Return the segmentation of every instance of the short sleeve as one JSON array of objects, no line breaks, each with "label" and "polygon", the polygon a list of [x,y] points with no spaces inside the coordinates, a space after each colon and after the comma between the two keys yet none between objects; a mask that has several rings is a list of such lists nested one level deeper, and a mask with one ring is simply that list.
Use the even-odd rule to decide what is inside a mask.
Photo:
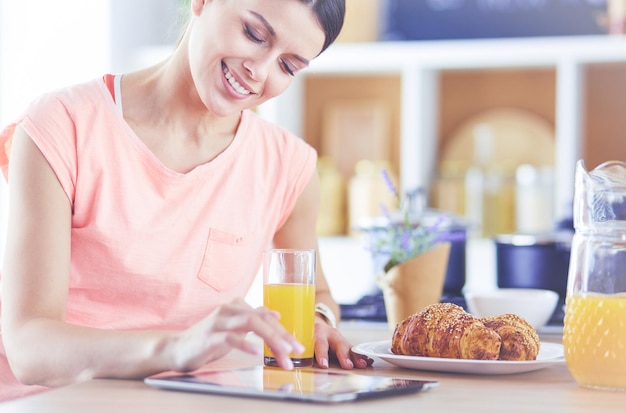
[{"label": "short sleeve", "polygon": [[52,169],[69,199],[73,201],[76,181],[76,127],[71,115],[61,100],[54,94],[46,94],[32,103],[20,118],[0,132],[0,167],[7,181],[9,180],[8,171],[10,159],[10,153],[15,131],[18,125],[22,127],[40,150]]}]

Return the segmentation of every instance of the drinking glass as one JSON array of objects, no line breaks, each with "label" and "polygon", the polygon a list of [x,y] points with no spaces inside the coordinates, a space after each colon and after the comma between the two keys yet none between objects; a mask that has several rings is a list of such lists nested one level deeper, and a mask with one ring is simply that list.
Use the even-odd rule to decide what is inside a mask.
[{"label": "drinking glass", "polygon": [[[314,347],[315,288],[316,260],[315,250],[277,249],[265,251],[263,269],[264,279],[263,298],[265,307],[279,313],[281,325],[305,347],[305,351],[301,355],[289,354],[295,368],[313,365]],[[277,366],[276,360],[273,353],[269,347],[264,345],[264,365],[269,366]]]}]

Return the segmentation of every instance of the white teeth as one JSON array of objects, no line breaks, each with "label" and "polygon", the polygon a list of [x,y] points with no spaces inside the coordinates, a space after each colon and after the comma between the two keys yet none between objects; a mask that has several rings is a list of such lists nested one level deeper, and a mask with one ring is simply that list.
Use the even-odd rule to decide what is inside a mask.
[{"label": "white teeth", "polygon": [[223,72],[224,72],[225,77],[233,88],[235,90],[239,93],[243,95],[247,95],[251,93],[250,91],[249,91],[239,84],[228,70],[227,68],[224,68]]}]

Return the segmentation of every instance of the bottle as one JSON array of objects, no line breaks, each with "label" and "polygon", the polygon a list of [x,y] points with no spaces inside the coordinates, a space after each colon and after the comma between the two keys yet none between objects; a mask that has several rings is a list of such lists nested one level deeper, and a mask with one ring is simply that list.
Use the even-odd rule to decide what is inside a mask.
[{"label": "bottle", "polygon": [[492,154],[493,135],[491,127],[487,124],[480,124],[475,127],[473,132],[474,144],[473,164],[468,168],[465,178],[465,215],[472,225],[473,231],[472,235],[479,236],[484,235],[485,225],[484,219],[485,203],[485,191],[486,169]]},{"label": "bottle", "polygon": [[609,33],[614,34],[626,34],[626,0],[607,0],[608,21],[609,29]]},{"label": "bottle", "polygon": [[332,158],[325,156],[318,158],[318,171],[320,179],[320,193],[321,199],[319,216],[316,229],[318,235],[323,236],[341,235],[346,233],[345,206],[345,184],[344,179]]},{"label": "bottle", "polygon": [[393,192],[387,186],[383,177],[382,171],[386,170],[390,178],[397,187],[398,180],[392,170],[389,162],[384,161],[359,160],[355,166],[355,175],[349,180],[348,213],[349,232],[355,233],[365,222],[373,218],[383,216],[383,207],[390,211],[394,211],[399,207],[397,198]]}]

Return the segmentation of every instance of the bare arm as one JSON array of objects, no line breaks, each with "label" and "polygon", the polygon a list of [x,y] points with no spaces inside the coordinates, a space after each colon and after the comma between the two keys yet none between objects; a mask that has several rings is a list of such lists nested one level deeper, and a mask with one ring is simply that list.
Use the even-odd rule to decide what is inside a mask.
[{"label": "bare arm", "polygon": [[[314,249],[319,252],[317,237],[316,226],[320,204],[320,188],[318,175],[314,174],[303,192],[300,196],[295,207],[287,221],[274,237],[274,247],[281,248]],[[335,355],[342,368],[349,369],[353,367],[363,368],[371,365],[372,360],[352,352],[350,343],[343,337],[337,329],[331,328],[324,319],[316,316],[315,337],[315,356],[318,363],[321,367],[328,367],[328,355]],[[320,263],[320,258],[318,252],[317,257],[316,290],[316,302],[322,302],[331,308],[339,321],[339,306],[332,297]]]},{"label": "bare arm", "polygon": [[244,339],[251,330],[268,342],[283,367],[290,367],[288,353],[298,348],[296,341],[283,330],[273,314],[263,308],[253,309],[240,300],[221,307],[199,323],[182,332],[152,331],[108,331],[72,325],[65,322],[65,311],[69,285],[71,242],[71,210],[70,203],[50,166],[29,136],[18,126],[13,141],[9,174],[10,186],[9,224],[2,284],[2,334],[10,364],[17,377],[24,383],[55,386],[95,377],[135,378],[167,370],[191,370],[222,356],[234,348],[255,353],[259,351]]},{"label": "bare arm", "polygon": [[[280,248],[314,249],[318,252],[318,240],[316,232],[316,225],[319,213],[320,195],[319,179],[317,174],[314,174],[303,192],[300,196],[293,211],[287,221],[276,234],[274,238],[274,247]],[[332,297],[320,263],[320,256],[317,252],[316,291],[316,302],[322,302],[330,307],[333,311],[338,321],[339,317],[339,307]]]}]

